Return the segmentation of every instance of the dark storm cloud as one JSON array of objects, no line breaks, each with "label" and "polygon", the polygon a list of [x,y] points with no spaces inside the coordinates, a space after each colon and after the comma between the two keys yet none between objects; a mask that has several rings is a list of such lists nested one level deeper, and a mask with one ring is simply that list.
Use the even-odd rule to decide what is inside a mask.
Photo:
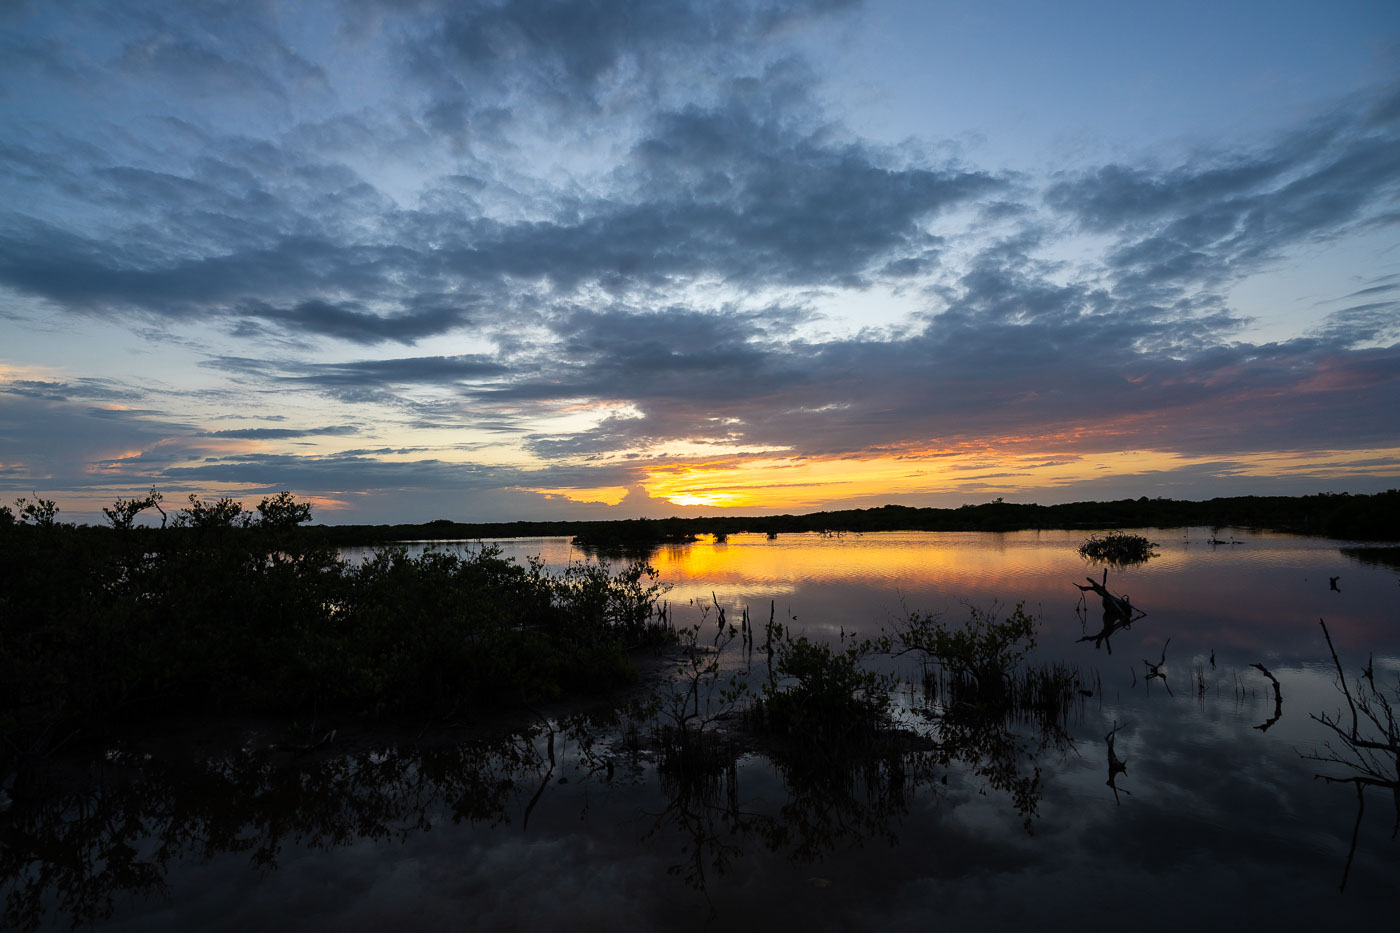
[{"label": "dark storm cloud", "polygon": [[301,457],[284,453],[227,457],[212,457],[192,466],[171,467],[162,471],[162,476],[177,481],[226,482],[245,483],[258,486],[287,486],[304,489],[379,488],[401,486],[423,486],[484,489],[508,484],[515,478],[511,471],[435,460],[422,460],[409,463],[384,461],[374,457],[337,455],[322,457]]},{"label": "dark storm cloud", "polygon": [[1346,345],[1351,345],[1400,340],[1400,301],[1378,301],[1340,309],[1329,314],[1320,329],[1321,336]]},{"label": "dark storm cloud", "polygon": [[805,69],[782,65],[754,81],[735,81],[715,105],[657,112],[645,122],[642,136],[612,176],[616,191],[607,196],[564,199],[555,216],[527,222],[462,221],[451,199],[445,216],[431,203],[405,220],[401,230],[410,241],[434,241],[438,248],[423,257],[425,269],[481,287],[513,281],[545,283],[558,298],[595,283],[613,292],[662,287],[710,276],[740,288],[857,284],[882,266],[905,260],[888,274],[908,275],[911,262],[926,266],[941,243],[923,224],[943,211],[1007,188],[1006,182],[983,172],[901,163],[864,144],[834,139],[829,129],[789,115],[790,102],[807,98],[813,78]]},{"label": "dark storm cloud", "polygon": [[574,310],[549,322],[561,342],[545,352],[556,361],[537,382],[521,379],[489,392],[493,397],[509,399],[587,397],[653,399],[663,397],[719,399],[757,394],[775,386],[805,379],[782,362],[782,351],[767,344],[768,327],[793,318],[784,312],[752,313],[706,313],[679,307],[661,311],[636,313],[617,309],[602,311]]},{"label": "dark storm cloud", "polygon": [[128,45],[116,63],[119,68],[140,76],[181,83],[184,92],[198,96],[263,94],[280,99],[285,97],[281,84],[265,72],[249,63],[228,58],[216,51],[185,40],[166,36],[153,36]]},{"label": "dark storm cloud", "polygon": [[259,2],[245,3],[210,1],[160,5],[116,2],[93,14],[97,20],[126,36],[119,53],[109,63],[113,71],[137,79],[178,86],[183,94],[197,99],[213,97],[246,98],[250,93],[284,101],[290,91],[325,90],[325,71],[291,48],[284,37],[278,11],[273,5]]},{"label": "dark storm cloud", "polygon": [[[179,318],[213,311],[219,313],[249,295],[324,288],[335,293],[362,288],[370,292],[383,281],[375,271],[380,256],[376,251],[349,246],[316,236],[285,236],[266,247],[241,249],[231,252],[174,258],[167,262],[138,261],[127,253],[127,245],[88,238],[47,224],[12,218],[0,219],[0,281],[14,288],[77,309],[109,307],[138,309]],[[267,317],[287,316],[285,310],[270,309]]]}]

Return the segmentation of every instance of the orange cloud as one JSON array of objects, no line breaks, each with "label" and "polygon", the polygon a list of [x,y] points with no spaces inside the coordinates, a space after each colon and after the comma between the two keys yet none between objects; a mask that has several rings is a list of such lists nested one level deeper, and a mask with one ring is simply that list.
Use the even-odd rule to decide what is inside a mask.
[{"label": "orange cloud", "polygon": [[[1162,450],[1124,450],[1089,456],[1065,456],[1055,438],[1038,450],[1019,437],[1001,447],[966,444],[959,449],[890,452],[864,457],[818,458],[737,458],[651,467],[642,480],[648,494],[680,505],[791,511],[840,506],[840,501],[882,498],[890,502],[933,494],[1010,494],[1023,490],[1045,490],[1101,479],[1110,466],[1114,475],[1161,474],[1218,461],[1218,457],[1187,456]],[[1378,450],[1279,452],[1230,457],[1233,474],[1277,478],[1287,477],[1342,478],[1357,472],[1376,473],[1378,460],[1394,459],[1393,473],[1400,476],[1400,448]]]},{"label": "orange cloud", "polygon": [[576,487],[541,488],[515,487],[521,491],[530,492],[553,498],[562,498],[568,501],[582,503],[600,503],[612,506],[621,503],[627,494],[628,488],[624,486],[589,487],[588,488]]}]

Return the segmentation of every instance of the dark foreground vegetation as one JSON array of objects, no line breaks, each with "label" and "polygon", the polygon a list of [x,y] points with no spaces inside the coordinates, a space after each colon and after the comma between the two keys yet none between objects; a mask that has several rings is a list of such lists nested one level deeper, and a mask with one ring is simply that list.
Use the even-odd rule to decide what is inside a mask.
[{"label": "dark foreground vegetation", "polygon": [[[871,840],[897,844],[899,824],[921,798],[943,800],[963,782],[1008,804],[1031,832],[1045,790],[1041,766],[1076,752],[1069,726],[1104,689],[1097,672],[1062,663],[1031,663],[1038,625],[1019,603],[1010,613],[969,607],[966,617],[913,612],[872,637],[816,641],[778,621],[771,602],[765,623],[700,604],[700,622],[677,629],[657,608],[658,589],[646,565],[581,564],[558,574],[504,560],[495,548],[413,557],[393,546],[356,565],[341,560],[323,537],[302,527],[311,510],[284,492],[246,512],[238,502],[190,500],[187,508],[166,515],[156,494],[107,509],[111,528],[73,528],[42,498],[0,514],[0,779],[0,927],[37,929],[55,912],[76,924],[109,918],[129,896],[158,896],[177,861],[243,851],[260,871],[275,869],[283,845],[324,850],[426,832],[434,818],[493,825],[518,818],[524,829],[544,794],[655,769],[663,802],[640,842],[671,848],[669,870],[702,893],[749,852],[765,851],[805,865]],[[1306,757],[1329,767],[1322,780],[1355,788],[1359,828],[1367,790],[1379,789],[1399,802],[1395,684],[1377,682],[1373,661],[1350,684],[1323,625],[1348,713],[1316,714],[1331,743]],[[643,699],[605,714],[512,725],[489,739],[424,741],[424,724],[487,708],[604,691],[633,679],[635,648],[671,644],[676,674]],[[139,729],[174,713],[203,724],[252,713],[310,724],[290,741],[190,742],[189,722],[173,724],[178,741],[162,747]],[[1077,586],[1102,602],[1104,629],[1079,640],[1103,643],[1147,614],[1108,590],[1108,571]],[[1121,565],[1152,555],[1148,539],[1111,534],[1086,541],[1084,557]],[[740,793],[741,759],[757,755],[770,761],[783,787],[776,802]],[[1132,793],[1114,719],[1102,760],[1115,803]],[[386,722],[391,740],[331,741],[330,724],[364,716]],[[1143,678],[1165,688],[1168,637]],[[49,754],[77,738],[97,736],[103,745],[69,757]],[[889,674],[891,655],[918,662],[912,676]],[[162,515],[162,528],[136,528],[135,517],[149,509]],[[1278,679],[1255,663],[1273,683],[1276,723],[1283,703]],[[1357,846],[1355,830],[1341,885],[1345,888]],[[1205,702],[1204,671],[1197,665],[1197,699]]]},{"label": "dark foreground vegetation", "polygon": [[692,542],[698,534],[766,533],[913,531],[1007,531],[1027,529],[1139,527],[1238,526],[1351,539],[1390,540],[1400,536],[1400,493],[1399,489],[1371,495],[1325,494],[1296,497],[1237,497],[1195,501],[1139,498],[1100,502],[1080,502],[1046,506],[997,501],[952,509],[922,508],[888,505],[877,508],[819,512],[802,515],[740,516],[592,521],[470,523],[441,519],[422,524],[331,526],[305,529],[335,545],[373,544],[388,541],[563,536],[574,536],[579,546],[622,553],[666,544]]},{"label": "dark foreground vegetation", "polygon": [[[297,533],[311,511],[284,492],[246,512],[238,502],[192,500],[159,528],[135,527],[135,516],[162,503],[157,495],[108,509],[111,528],[78,528],[58,522],[52,503],[22,501],[0,532],[6,586],[0,592],[0,836],[0,891],[9,928],[37,928],[54,906],[76,924],[109,918],[124,894],[157,894],[174,860],[244,850],[260,868],[273,868],[283,842],[326,848],[426,827],[429,813],[450,802],[453,819],[499,821],[537,779],[521,820],[556,780],[556,733],[578,748],[577,779],[602,781],[653,753],[668,805],[646,837],[679,838],[682,857],[672,869],[699,890],[747,846],[814,863],[834,848],[892,834],[917,787],[935,795],[951,769],[968,767],[986,787],[1006,794],[1030,827],[1040,795],[1037,755],[1064,742],[1063,723],[1078,696],[1078,673],[1024,666],[1035,625],[1019,608],[1004,621],[977,612],[961,627],[919,614],[891,633],[829,645],[794,633],[770,616],[760,641],[746,611],[736,626],[715,603],[717,618],[678,632],[657,608],[658,589],[646,565],[579,564],[553,576],[536,563],[515,564],[487,546],[466,555],[384,549],[363,563],[346,563],[320,537]],[[332,743],[329,726],[347,716],[442,721],[457,713],[602,691],[634,679],[634,649],[678,641],[678,677],[628,714],[652,725],[594,749],[591,725],[580,720],[560,730],[549,719],[485,744],[416,745],[404,732],[386,750],[362,754]],[[292,743],[153,756],[139,753],[145,729],[173,715],[184,748],[190,724],[253,714],[308,723]],[[778,811],[740,805],[737,787],[740,748],[762,748],[782,774],[789,796]],[[890,711],[896,679],[866,666],[874,656],[905,653],[924,659],[919,724],[896,722]],[[100,754],[53,755],[75,739],[99,738]],[[742,651],[744,675],[719,663],[726,646]],[[1037,724],[1029,735],[1017,733],[1015,720]]]},{"label": "dark foreground vegetation", "polygon": [[132,527],[135,513],[159,506],[159,497],[116,504],[111,528],[79,528],[57,522],[53,503],[21,501],[0,528],[0,774],[75,737],[94,735],[173,715],[270,715],[311,724],[331,716],[453,716],[461,711],[533,703],[560,696],[601,692],[634,679],[633,649],[673,637],[656,610],[658,587],[644,563],[614,572],[604,564],[578,564],[559,574],[504,559],[489,546],[465,555],[429,552],[416,557],[390,547],[362,564],[344,562],[322,537],[297,533],[310,508],[285,493],[266,499],[251,513],[228,499],[206,504],[195,497],[162,528]]}]

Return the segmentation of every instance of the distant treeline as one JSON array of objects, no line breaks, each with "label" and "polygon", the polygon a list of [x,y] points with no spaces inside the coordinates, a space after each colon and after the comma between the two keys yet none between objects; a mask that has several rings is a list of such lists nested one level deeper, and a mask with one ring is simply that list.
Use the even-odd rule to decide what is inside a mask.
[{"label": "distant treeline", "polygon": [[337,546],[420,540],[573,536],[589,546],[626,548],[691,540],[698,534],[764,533],[914,531],[1007,531],[1029,529],[1216,526],[1240,526],[1351,539],[1379,540],[1400,539],[1400,489],[1370,495],[1324,494],[1295,497],[1235,497],[1196,501],[1145,498],[1047,505],[1010,503],[1001,500],[951,509],[907,507],[898,505],[793,515],[682,517],[604,521],[538,521],[474,523],[442,519],[420,524],[317,526],[303,530]]}]

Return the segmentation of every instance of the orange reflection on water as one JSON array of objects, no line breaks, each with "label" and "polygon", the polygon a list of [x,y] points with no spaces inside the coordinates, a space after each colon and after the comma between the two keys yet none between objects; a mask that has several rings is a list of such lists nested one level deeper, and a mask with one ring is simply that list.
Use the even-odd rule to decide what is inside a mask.
[{"label": "orange reflection on water", "polygon": [[[1023,603],[1040,624],[1043,645],[1097,661],[1108,658],[1076,642],[1097,623],[1101,609],[1097,598],[1084,599],[1074,585],[1101,579],[1102,567],[1085,562],[1076,551],[1091,529],[1007,532],[891,532],[862,535],[783,534],[771,540],[760,534],[733,534],[725,544],[709,540],[660,550],[651,558],[661,580],[671,584],[671,605],[710,606],[715,599],[731,614],[745,605],[762,619],[773,600],[780,618],[796,618],[807,630],[870,629],[912,612],[963,613],[965,605],[988,611]],[[1393,640],[1394,611],[1377,611],[1393,596],[1394,582],[1386,570],[1357,566],[1327,541],[1238,529],[1134,529],[1158,543],[1158,556],[1142,566],[1110,570],[1109,588],[1149,614],[1120,640],[1130,659],[1171,637],[1177,661],[1215,649],[1280,650],[1289,644],[1318,651],[1316,619],[1323,616],[1351,649],[1382,652]],[[1343,593],[1329,591],[1328,576],[1341,574]]]},{"label": "orange reflection on water", "polygon": [[651,559],[661,576],[689,596],[691,586],[717,586],[758,595],[769,591],[786,592],[796,583],[855,583],[915,592],[933,589],[971,593],[1015,579],[1026,585],[1056,572],[1079,571],[1079,562],[1063,533],[1002,535],[991,533],[952,533],[890,532],[866,535],[789,534],[770,540],[759,534],[734,535],[724,544],[702,541],[687,547],[662,549]]}]

